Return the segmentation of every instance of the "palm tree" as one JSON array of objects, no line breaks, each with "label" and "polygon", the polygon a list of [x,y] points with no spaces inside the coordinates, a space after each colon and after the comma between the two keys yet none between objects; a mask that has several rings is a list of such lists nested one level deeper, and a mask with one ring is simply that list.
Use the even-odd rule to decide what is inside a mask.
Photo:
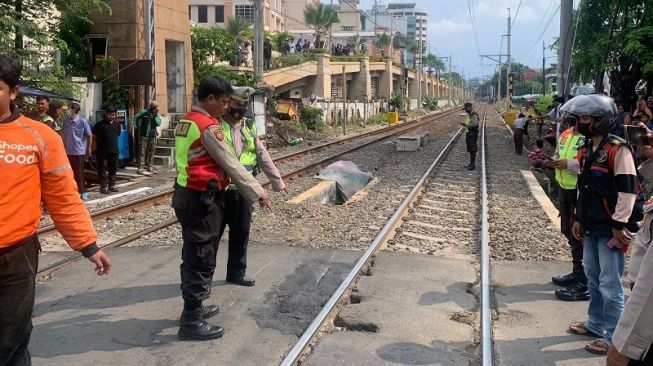
[{"label": "palm tree", "polygon": [[[234,39],[235,47],[238,51],[240,45],[244,38],[244,33],[248,28],[252,26],[252,22],[246,19],[237,17],[229,17],[225,25],[225,29],[229,35]],[[240,55],[237,51],[235,58],[236,59],[231,61],[235,65],[240,66]]]},{"label": "palm tree", "polygon": [[406,51],[412,53],[413,55],[413,69],[416,69],[416,61],[419,56],[420,49],[420,45],[418,41],[413,39],[409,40],[407,40],[406,47]]},{"label": "palm tree", "polygon": [[430,53],[427,56],[423,57],[422,62],[424,66],[428,67],[428,72],[430,76],[435,70],[437,76],[440,72],[441,72],[445,70],[445,64],[440,58]]},{"label": "palm tree", "polygon": [[359,53],[359,51],[363,54],[365,54],[365,45],[366,45],[365,41],[361,38],[359,34],[355,34],[357,35],[348,38],[347,41],[348,45],[352,48],[355,55]]},{"label": "palm tree", "polygon": [[377,41],[376,39],[377,48],[380,52],[382,57],[385,57],[385,53],[386,49],[391,43],[391,36],[386,33],[377,33],[376,35]]},{"label": "palm tree", "polygon": [[321,3],[316,6],[314,5],[307,5],[304,11],[304,19],[306,23],[314,28],[315,32],[315,48],[322,48],[321,37],[326,34],[330,26],[334,23],[338,23],[340,22],[334,10],[330,7],[328,7]]}]

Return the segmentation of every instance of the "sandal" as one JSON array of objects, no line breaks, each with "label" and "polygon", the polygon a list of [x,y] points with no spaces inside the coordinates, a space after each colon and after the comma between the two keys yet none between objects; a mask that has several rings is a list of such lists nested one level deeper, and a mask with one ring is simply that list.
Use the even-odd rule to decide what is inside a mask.
[{"label": "sandal", "polygon": [[603,356],[607,355],[609,349],[609,345],[602,339],[597,339],[585,345],[585,350],[593,354]]},{"label": "sandal", "polygon": [[585,336],[596,337],[601,337],[587,328],[585,323],[583,322],[575,322],[570,324],[568,331],[573,334]]}]

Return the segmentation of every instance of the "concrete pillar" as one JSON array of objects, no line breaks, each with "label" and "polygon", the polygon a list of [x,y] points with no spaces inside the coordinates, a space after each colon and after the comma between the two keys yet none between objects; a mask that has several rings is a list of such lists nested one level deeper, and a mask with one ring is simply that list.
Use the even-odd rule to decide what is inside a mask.
[{"label": "concrete pillar", "polygon": [[422,95],[430,96],[429,92],[428,91],[428,82],[427,75],[421,74],[421,79],[420,81],[422,85]]},{"label": "concrete pillar", "polygon": [[378,97],[383,98],[390,99],[392,95],[393,91],[393,67],[392,60],[386,60],[385,64],[385,68],[380,77],[379,84]]},{"label": "concrete pillar", "polygon": [[326,54],[316,54],[317,70],[316,79],[312,89],[312,93],[319,97],[327,99],[331,99],[331,74],[330,55]]},{"label": "concrete pillar", "polygon": [[370,98],[371,94],[371,77],[369,67],[369,56],[364,56],[360,61],[360,72],[353,75],[352,81],[351,94],[347,98],[351,100],[366,101]]},{"label": "concrete pillar", "polygon": [[[410,74],[409,72],[408,93],[408,98],[411,99],[416,99],[418,98],[419,90],[419,81],[417,77],[416,73],[412,72]],[[413,76],[412,78],[409,76]]]}]

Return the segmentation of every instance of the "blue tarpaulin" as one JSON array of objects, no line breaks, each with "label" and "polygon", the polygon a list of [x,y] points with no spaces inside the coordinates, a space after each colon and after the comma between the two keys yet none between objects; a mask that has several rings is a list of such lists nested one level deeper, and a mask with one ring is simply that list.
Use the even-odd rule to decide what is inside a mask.
[{"label": "blue tarpaulin", "polygon": [[51,99],[59,99],[68,100],[72,101],[79,102],[77,99],[67,96],[56,93],[35,87],[21,84],[19,86],[19,94],[25,96],[34,96],[32,97],[41,96],[45,96]]}]

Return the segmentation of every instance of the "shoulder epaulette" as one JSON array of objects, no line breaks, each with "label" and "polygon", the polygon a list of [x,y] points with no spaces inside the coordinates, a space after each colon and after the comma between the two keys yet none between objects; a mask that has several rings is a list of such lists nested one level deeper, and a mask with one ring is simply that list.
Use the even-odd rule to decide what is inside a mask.
[{"label": "shoulder epaulette", "polygon": [[608,137],[608,138],[607,142],[613,145],[619,145],[626,144],[627,142],[626,140],[617,136],[610,134]]}]

